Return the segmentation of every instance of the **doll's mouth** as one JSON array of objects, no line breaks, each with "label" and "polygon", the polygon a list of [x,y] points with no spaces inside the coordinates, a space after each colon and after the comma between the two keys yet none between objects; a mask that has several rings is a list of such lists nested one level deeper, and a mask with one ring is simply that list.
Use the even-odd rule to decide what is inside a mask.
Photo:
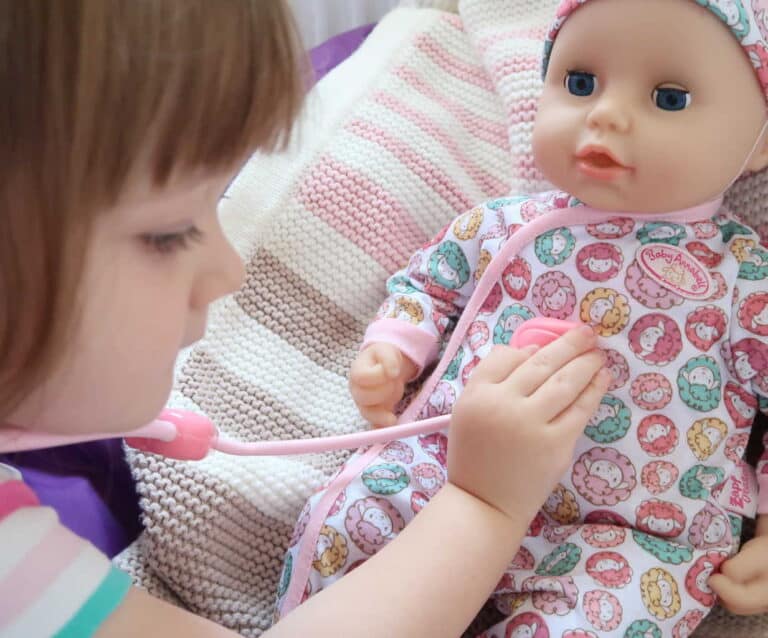
[{"label": "doll's mouth", "polygon": [[577,165],[580,171],[590,177],[605,180],[612,180],[632,170],[631,168],[625,165],[606,148],[597,146],[590,145],[581,149],[576,155]]},{"label": "doll's mouth", "polygon": [[580,158],[583,162],[594,166],[598,168],[608,168],[620,166],[608,155],[596,153],[589,153],[589,154]]}]

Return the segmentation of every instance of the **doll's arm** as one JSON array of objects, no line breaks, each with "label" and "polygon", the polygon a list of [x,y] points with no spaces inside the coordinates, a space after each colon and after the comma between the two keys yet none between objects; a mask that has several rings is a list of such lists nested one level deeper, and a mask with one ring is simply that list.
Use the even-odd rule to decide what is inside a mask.
[{"label": "doll's arm", "polygon": [[[732,612],[741,615],[748,615],[768,612],[768,518],[766,492],[768,486],[765,479],[768,471],[768,433],[763,437],[763,454],[758,464],[758,477],[760,487],[758,513],[754,538],[745,543],[737,555],[723,563],[720,574],[716,574],[711,577],[709,583],[711,587],[720,598],[723,605]],[[763,414],[768,413],[768,405],[763,405]]]},{"label": "doll's arm", "polygon": [[407,267],[393,275],[387,282],[388,297],[377,314],[377,318],[368,326],[361,349],[351,367],[349,377],[349,389],[362,417],[375,426],[388,426],[397,422],[396,406],[402,398],[406,384],[419,376],[424,367],[437,357],[441,342],[449,325],[457,319],[473,290],[479,255],[479,233],[459,239],[453,228],[462,228],[469,214],[480,220],[483,208],[479,208],[451,222],[434,238],[412,256]]},{"label": "doll's arm", "polygon": [[[758,266],[763,260],[761,250],[759,255],[748,255],[742,265],[737,285],[739,296],[735,303],[731,323],[730,345],[733,367],[743,389],[758,400],[759,409],[764,415],[768,415],[768,332],[763,318],[768,314],[768,289],[765,278],[759,275],[765,269]],[[735,557],[723,563],[720,574],[711,576],[709,583],[725,607],[734,613],[745,615],[768,612],[768,434],[763,439],[763,453],[757,465],[758,485],[759,489],[758,512],[755,537],[746,543]]]},{"label": "doll's arm", "polygon": [[387,282],[388,296],[364,336],[363,349],[372,343],[390,343],[417,365],[416,375],[436,358],[443,340],[460,315],[474,290],[475,286],[490,258],[490,254],[483,248],[483,239],[498,222],[498,213],[483,204],[455,218],[435,237],[412,256],[407,267],[393,275]]},{"label": "doll's arm", "polygon": [[387,282],[388,297],[367,329],[361,349],[350,370],[349,381],[350,393],[363,417],[375,426],[393,425],[396,421],[395,407],[402,398],[406,384],[419,376],[424,368],[436,359],[442,344],[468,302],[483,271],[491,259],[491,254],[484,245],[484,237],[504,238],[507,234],[503,213],[481,205],[456,218],[435,237],[412,256],[407,267],[394,275]]}]

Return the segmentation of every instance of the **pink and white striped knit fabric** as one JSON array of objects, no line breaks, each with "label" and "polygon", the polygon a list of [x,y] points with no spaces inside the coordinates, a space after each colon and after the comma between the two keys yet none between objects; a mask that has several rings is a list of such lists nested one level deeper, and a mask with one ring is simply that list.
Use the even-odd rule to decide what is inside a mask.
[{"label": "pink and white striped knit fabric", "polygon": [[[542,40],[558,0],[460,0],[457,13],[425,8],[400,8],[385,18],[355,55],[321,81],[312,93],[296,146],[280,157],[254,157],[234,184],[224,205],[224,225],[248,263],[246,284],[238,294],[218,305],[211,314],[208,337],[182,356],[171,404],[205,412],[227,435],[245,440],[278,439],[346,433],[365,427],[348,395],[346,375],[366,327],[383,297],[385,278],[403,265],[416,247],[459,213],[492,196],[550,188],[533,167],[530,140],[539,87]],[[150,590],[247,636],[258,636],[270,625],[282,560],[296,518],[307,497],[337,469],[345,454],[333,453],[298,458],[246,459],[216,455],[197,463],[175,462],[129,451],[141,498],[146,533],[117,562]],[[768,177],[761,175],[737,184],[730,196],[738,210],[749,212],[753,226],[765,213]],[[700,636],[722,636],[726,625],[731,638],[768,635],[765,621],[723,620],[716,615]]]}]

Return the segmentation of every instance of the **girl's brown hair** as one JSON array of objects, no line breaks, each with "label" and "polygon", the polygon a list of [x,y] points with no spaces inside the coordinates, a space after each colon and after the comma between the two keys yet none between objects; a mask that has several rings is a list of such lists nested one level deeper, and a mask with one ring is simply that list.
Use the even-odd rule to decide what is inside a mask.
[{"label": "girl's brown hair", "polygon": [[58,360],[75,322],[76,293],[83,266],[83,257],[93,217],[116,201],[140,165],[148,166],[155,183],[161,185],[178,172],[197,169],[228,170],[256,149],[268,151],[284,146],[302,101],[306,82],[304,57],[289,10],[282,0],[0,0],[0,419],[7,416]]}]

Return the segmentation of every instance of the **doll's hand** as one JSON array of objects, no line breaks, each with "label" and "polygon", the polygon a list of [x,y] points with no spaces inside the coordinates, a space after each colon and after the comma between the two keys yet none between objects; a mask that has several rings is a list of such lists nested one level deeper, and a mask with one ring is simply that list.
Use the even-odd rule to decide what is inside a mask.
[{"label": "doll's hand", "polygon": [[351,367],[349,382],[350,392],[363,417],[375,426],[390,426],[396,424],[397,418],[393,411],[396,404],[403,396],[405,384],[410,380],[418,369],[416,365],[396,347],[387,343],[374,343],[361,351]]},{"label": "doll's hand", "polygon": [[608,388],[611,373],[601,371],[606,358],[596,347],[596,337],[589,328],[572,330],[537,351],[530,347],[519,350],[505,346],[497,346],[475,369],[454,409],[450,427],[448,451],[448,480],[511,517],[525,516],[531,519],[571,464],[575,444]]},{"label": "doll's hand", "polygon": [[721,604],[732,613],[742,615],[750,615],[768,612],[768,516],[763,515],[759,519],[755,538],[745,543],[737,555],[722,564],[721,573],[713,574],[708,582],[711,588],[720,598]]}]

